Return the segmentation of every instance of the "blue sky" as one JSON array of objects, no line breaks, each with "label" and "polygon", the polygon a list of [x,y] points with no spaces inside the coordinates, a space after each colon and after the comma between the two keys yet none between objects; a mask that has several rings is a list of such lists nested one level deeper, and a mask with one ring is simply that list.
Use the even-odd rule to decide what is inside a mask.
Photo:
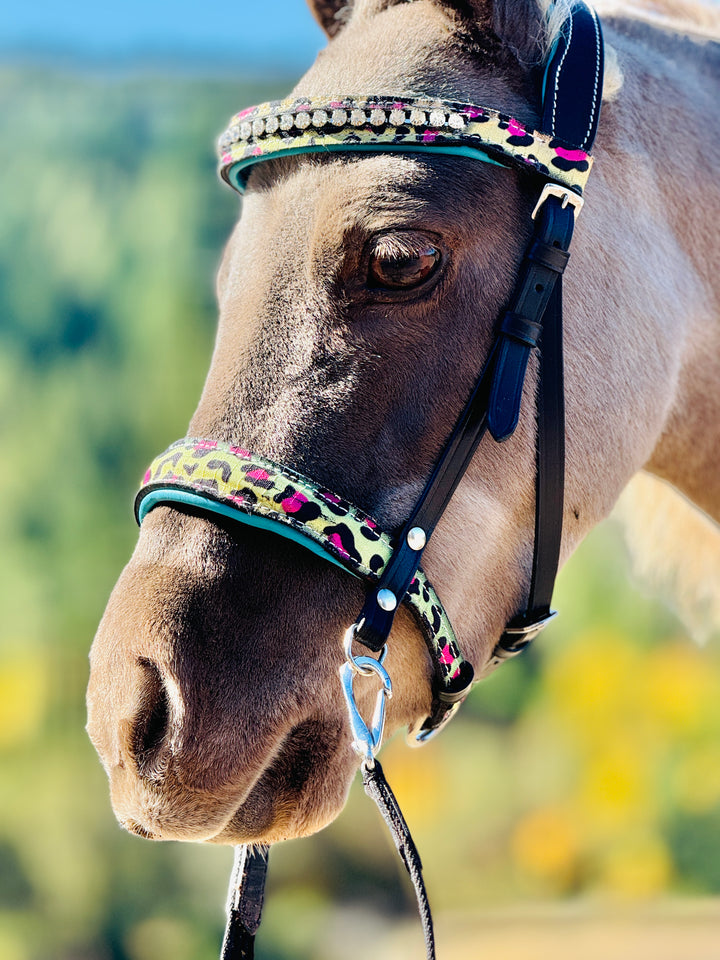
[{"label": "blue sky", "polygon": [[5,0],[0,18],[0,52],[49,54],[108,61],[162,58],[181,59],[187,57],[213,63],[225,68],[236,69],[244,63],[254,66],[301,67],[309,64],[325,40],[303,0],[206,0],[117,0],[113,3],[90,0]]}]

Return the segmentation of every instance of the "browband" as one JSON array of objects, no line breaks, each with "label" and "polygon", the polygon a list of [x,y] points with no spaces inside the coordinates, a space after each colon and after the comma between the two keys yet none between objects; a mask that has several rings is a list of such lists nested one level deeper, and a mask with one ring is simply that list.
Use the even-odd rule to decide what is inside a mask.
[{"label": "browband", "polygon": [[593,162],[588,152],[549,133],[528,130],[517,120],[492,108],[421,97],[394,97],[389,95],[351,98],[304,98],[273,101],[243,110],[233,118],[229,127],[219,140],[220,174],[236,190],[243,192],[250,167],[261,161],[294,154],[342,152],[429,152],[463,156],[534,172],[582,195]]}]

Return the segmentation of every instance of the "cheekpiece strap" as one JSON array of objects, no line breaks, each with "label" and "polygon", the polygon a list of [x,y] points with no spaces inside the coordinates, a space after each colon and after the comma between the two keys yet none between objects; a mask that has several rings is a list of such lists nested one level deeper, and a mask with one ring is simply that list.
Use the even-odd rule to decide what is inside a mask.
[{"label": "cheekpiece strap", "polygon": [[392,152],[415,153],[432,152],[463,156],[535,173],[582,194],[592,166],[592,159],[586,150],[551,133],[529,130],[515,118],[491,108],[429,98],[388,95],[329,98],[293,98],[265,103],[242,111],[234,117],[218,144],[221,176],[239,192],[243,192],[250,167],[259,162],[285,155],[338,152]]},{"label": "cheekpiece strap", "polygon": [[[334,493],[290,469],[240,447],[216,441],[180,439],[154,460],[146,473],[134,505],[139,525],[154,506],[180,503],[278,534],[294,541],[363,580],[377,584],[393,554],[394,540],[370,517]],[[434,665],[435,679],[433,712],[441,719],[469,690],[473,676],[472,667],[463,657],[446,612],[423,571],[418,566],[403,598],[420,626]]]}]

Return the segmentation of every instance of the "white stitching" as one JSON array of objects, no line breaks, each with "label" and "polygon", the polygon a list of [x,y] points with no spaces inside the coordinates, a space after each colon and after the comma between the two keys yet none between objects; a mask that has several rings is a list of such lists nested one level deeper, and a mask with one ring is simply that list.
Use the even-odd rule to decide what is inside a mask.
[{"label": "white stitching", "polygon": [[551,133],[556,136],[555,124],[556,110],[560,76],[564,63],[566,57],[570,48],[572,37],[573,25],[572,12],[568,18],[569,30],[566,40],[566,45],[559,65],[555,77],[555,87],[553,101],[551,128]]},{"label": "white stitching", "polygon": [[598,18],[594,8],[588,5],[594,23],[596,46],[596,63],[593,99],[588,128],[584,138],[580,146],[586,148],[587,142],[591,135],[596,116],[596,108],[598,100],[598,91],[600,76],[600,60],[601,42]]}]

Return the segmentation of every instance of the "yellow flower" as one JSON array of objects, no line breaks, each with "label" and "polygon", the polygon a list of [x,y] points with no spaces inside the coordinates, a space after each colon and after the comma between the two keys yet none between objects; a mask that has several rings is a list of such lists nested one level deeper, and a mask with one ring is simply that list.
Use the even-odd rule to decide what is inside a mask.
[{"label": "yellow flower", "polygon": [[600,886],[604,891],[627,899],[641,899],[653,897],[666,889],[672,877],[672,864],[670,855],[665,845],[659,837],[649,834],[632,837],[623,836],[615,848],[611,849],[605,857],[601,865]]},{"label": "yellow flower", "polygon": [[713,665],[706,653],[687,642],[660,647],[648,656],[644,686],[648,711],[674,733],[686,733],[706,729],[710,720],[717,716],[717,707],[720,691]]},{"label": "yellow flower", "polygon": [[32,738],[42,723],[47,702],[47,670],[45,662],[39,652],[31,650],[6,653],[0,661],[0,749],[12,747]]},{"label": "yellow flower", "polygon": [[550,806],[530,812],[520,820],[514,832],[511,845],[513,858],[523,873],[555,886],[559,890],[566,889],[571,883],[574,875],[579,852],[578,837],[574,826],[566,812],[562,808]]}]

